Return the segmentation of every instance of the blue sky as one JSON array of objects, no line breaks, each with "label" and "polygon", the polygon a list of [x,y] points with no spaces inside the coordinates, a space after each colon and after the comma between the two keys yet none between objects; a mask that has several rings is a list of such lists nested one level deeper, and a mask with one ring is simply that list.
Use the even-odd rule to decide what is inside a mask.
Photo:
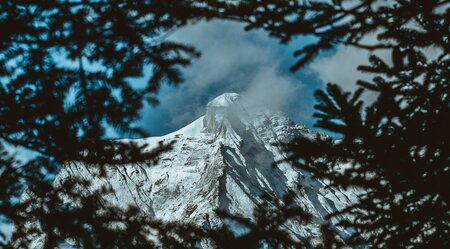
[{"label": "blue sky", "polygon": [[[356,79],[362,79],[369,80],[372,76],[355,73],[356,66],[367,63],[367,52],[343,46],[339,46],[332,50],[324,53],[298,72],[292,73],[288,70],[296,61],[292,54],[295,50],[314,40],[311,38],[301,38],[284,45],[279,44],[278,39],[270,38],[265,31],[255,30],[246,32],[241,24],[233,22],[213,20],[208,22],[201,22],[181,29],[171,34],[168,39],[192,45],[198,49],[202,54],[200,58],[193,61],[192,65],[183,71],[185,82],[178,86],[163,86],[158,95],[161,104],[154,106],[145,106],[141,111],[141,120],[137,124],[152,136],[163,135],[182,128],[204,114],[206,109],[206,104],[215,97],[226,92],[235,92],[269,107],[279,109],[287,114],[294,121],[313,129],[314,121],[312,117],[315,101],[313,95],[315,90],[324,88],[325,83],[332,81],[339,84],[346,90],[354,90]],[[132,78],[128,81],[135,87],[143,87],[151,73],[148,69],[142,78]],[[109,129],[107,135],[110,138],[128,137],[126,134],[117,134]],[[381,57],[389,60],[390,56],[388,52],[376,53]],[[23,152],[23,160],[32,157],[31,153]],[[366,100],[370,101],[374,97],[366,96]],[[61,63],[69,63],[65,60],[61,59]],[[368,37],[368,42],[375,37]]]},{"label": "blue sky", "polygon": [[[179,86],[163,86],[158,96],[160,101],[157,107],[147,106],[141,110],[142,118],[140,122],[141,127],[152,135],[163,135],[183,127],[204,114],[208,101],[225,92],[236,92],[270,107],[280,109],[296,122],[304,124],[309,128],[313,128],[314,121],[312,117],[314,101],[313,92],[318,89],[323,89],[326,83],[331,82],[339,84],[343,89],[352,91],[356,89],[355,82],[359,79],[369,80],[374,76],[366,74],[362,74],[356,71],[357,66],[367,63],[368,55],[367,51],[351,47],[338,46],[331,50],[323,53],[304,68],[292,74],[289,70],[296,60],[293,55],[294,51],[312,41],[313,37],[305,37],[294,40],[285,45],[281,45],[276,39],[269,37],[267,33],[260,30],[245,32],[241,23],[214,20],[209,22],[201,22],[181,29],[170,35],[168,39],[192,45],[196,47],[202,54],[201,58],[193,61],[192,65],[183,71],[185,82]],[[378,51],[377,55],[388,62],[390,61],[390,51]],[[376,34],[365,36],[363,40],[366,44],[374,43]],[[373,101],[375,95],[366,92],[362,98],[367,102]],[[136,86],[143,85],[144,79],[131,79],[130,82]]]},{"label": "blue sky", "polygon": [[[163,86],[158,96],[160,101],[158,107],[147,106],[141,111],[142,117],[140,125],[152,135],[162,135],[183,127],[204,114],[207,102],[217,96],[225,92],[236,92],[270,107],[279,109],[285,112],[295,121],[312,127],[313,123],[312,116],[314,100],[313,95],[314,90],[323,87],[323,83],[315,70],[308,67],[295,73],[290,73],[289,68],[295,61],[293,51],[312,39],[304,39],[296,40],[286,45],[280,45],[276,39],[269,37],[264,31],[254,31],[246,32],[241,24],[225,21],[213,21],[198,23],[174,32],[168,39],[193,45],[203,53],[201,57],[193,62],[191,66],[183,71],[185,82],[179,86]],[[138,86],[143,84],[143,79],[130,79],[131,83]]]}]

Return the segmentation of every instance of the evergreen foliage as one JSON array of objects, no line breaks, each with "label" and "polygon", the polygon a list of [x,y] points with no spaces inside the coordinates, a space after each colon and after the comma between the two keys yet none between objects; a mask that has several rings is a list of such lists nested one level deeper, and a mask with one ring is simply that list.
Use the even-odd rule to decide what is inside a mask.
[{"label": "evergreen foliage", "polygon": [[[7,0],[0,3],[0,143],[19,147],[34,155],[31,161],[20,161],[8,154],[3,144],[0,149],[0,222],[15,224],[15,229],[12,239],[6,240],[2,230],[0,244],[6,248],[29,248],[39,242],[46,248],[54,248],[66,239],[71,239],[74,244],[86,248],[140,248],[153,245],[148,238],[146,231],[155,225],[139,215],[134,208],[124,211],[107,205],[98,200],[98,196],[108,190],[81,196],[77,186],[90,184],[80,179],[71,179],[59,186],[53,186],[51,180],[65,161],[76,161],[90,164],[100,174],[104,174],[103,166],[135,162],[155,163],[160,152],[170,149],[171,144],[163,144],[151,151],[144,151],[145,145],[114,142],[107,140],[106,128],[112,128],[121,134],[145,134],[134,123],[139,117],[139,110],[145,100],[152,104],[157,103],[156,94],[161,84],[179,84],[182,80],[180,69],[190,64],[191,60],[199,56],[199,52],[189,45],[166,41],[164,37],[173,30],[189,23],[212,18],[222,12],[226,6],[218,1],[155,0],[149,1],[99,0],[31,0],[23,1]],[[132,88],[129,82],[130,77],[142,77],[144,68],[149,68],[153,71],[144,90]],[[77,200],[74,205],[64,204],[65,197]]]},{"label": "evergreen foliage", "polygon": [[[328,219],[344,214],[352,219],[342,220],[337,225],[357,231],[345,241],[350,245],[366,245],[376,248],[445,248],[450,246],[450,194],[446,182],[450,175],[450,134],[446,129],[450,124],[449,78],[450,58],[449,27],[450,1],[438,0],[423,1],[417,0],[378,1],[371,0],[350,1],[245,1],[235,12],[249,23],[247,29],[262,28],[285,43],[296,36],[313,35],[319,40],[294,52],[299,59],[292,69],[297,70],[323,51],[334,47],[339,44],[356,47],[374,53],[368,58],[369,65],[361,65],[357,70],[374,75],[373,81],[358,81],[359,89],[354,92],[345,92],[336,83],[329,83],[325,90],[320,90],[315,93],[318,103],[315,107],[316,126],[340,135],[340,139],[336,141],[319,137],[313,141],[299,137],[290,143],[282,145],[289,156],[286,160],[296,166],[313,173],[316,178],[327,180],[331,187],[356,187],[364,191],[355,204],[331,215]],[[377,94],[376,100],[370,103],[363,103],[362,95],[365,90]],[[392,62],[386,61],[375,55],[378,50],[391,50]],[[370,34],[376,34],[376,42],[366,44],[363,38]],[[437,56],[429,55],[431,49]]]},{"label": "evergreen foliage", "polygon": [[[0,142],[24,148],[35,153],[33,160],[22,162],[8,154],[4,146],[0,144],[0,221],[13,222],[16,228],[11,240],[0,239],[2,248],[29,248],[37,241],[47,248],[54,248],[68,241],[80,248],[194,248],[201,242],[220,248],[262,248],[268,245],[275,248],[336,248],[365,245],[376,248],[446,248],[450,246],[450,228],[449,189],[446,183],[450,173],[450,133],[445,129],[450,126],[449,78],[450,56],[449,31],[450,0],[361,0],[357,1],[243,0],[228,3],[212,0],[92,1],[30,0],[26,1],[1,1],[0,6]],[[215,17],[226,18],[247,23],[247,29],[262,28],[285,43],[298,36],[313,35],[318,40],[294,52],[298,60],[291,70],[296,71],[322,52],[340,45],[357,47],[375,53],[368,58],[369,65],[361,65],[358,70],[375,75],[372,81],[358,81],[359,89],[354,92],[345,92],[336,84],[330,82],[325,90],[316,91],[316,126],[342,136],[336,141],[322,137],[311,140],[300,137],[282,146],[289,156],[286,160],[339,188],[356,187],[364,191],[355,204],[328,217],[330,224],[323,224],[323,240],[317,243],[308,238],[293,240],[282,227],[284,223],[294,219],[302,223],[313,222],[310,214],[298,207],[292,207],[289,194],[283,201],[267,196],[267,202],[256,209],[253,221],[234,215],[219,212],[222,216],[247,228],[249,232],[239,236],[226,227],[210,230],[185,224],[158,222],[142,216],[135,207],[122,211],[103,202],[97,197],[111,190],[101,189],[93,193],[80,193],[80,187],[91,184],[81,179],[70,179],[55,187],[48,179],[49,175],[56,174],[65,161],[78,161],[91,165],[100,175],[104,174],[103,166],[137,162],[156,163],[160,152],[170,149],[171,144],[162,144],[153,151],[143,151],[144,146],[107,141],[105,133],[107,126],[124,133],[143,134],[133,123],[139,118],[138,111],[144,99],[157,104],[156,93],[162,83],[177,84],[181,82],[180,69],[200,54],[193,47],[163,40],[165,34],[188,23]],[[145,90],[134,89],[127,80],[131,77],[140,77],[147,66],[154,70]],[[339,238],[332,228],[337,225],[356,231],[350,238]],[[375,55],[381,49],[392,51],[392,62],[387,62]],[[367,91],[377,93],[377,100],[365,104],[361,97]],[[369,34],[377,34],[377,42],[368,44],[362,39]],[[332,224],[331,218],[345,215],[351,218]],[[426,53],[432,48],[437,55],[433,57]],[[66,203],[67,196],[75,202]]]}]

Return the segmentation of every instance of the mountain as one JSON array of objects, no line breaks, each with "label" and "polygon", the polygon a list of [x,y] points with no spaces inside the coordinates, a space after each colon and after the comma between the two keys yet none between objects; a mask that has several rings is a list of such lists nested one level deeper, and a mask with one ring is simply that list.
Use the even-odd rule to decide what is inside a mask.
[{"label": "mountain", "polygon": [[[285,163],[273,164],[284,158],[284,153],[273,143],[286,142],[297,136],[306,136],[313,139],[317,134],[300,125],[294,123],[285,114],[265,108],[248,108],[240,95],[233,93],[225,93],[209,102],[206,109],[206,114],[180,130],[164,136],[132,140],[140,144],[148,144],[148,148],[155,148],[160,141],[165,142],[176,140],[173,150],[163,153],[157,166],[137,165],[109,166],[106,178],[100,178],[86,166],[75,162],[67,163],[56,178],[56,184],[63,179],[78,176],[93,181],[93,187],[106,186],[113,188],[113,193],[102,197],[112,204],[124,208],[131,204],[136,206],[146,214],[161,220],[190,222],[206,227],[219,227],[223,222],[214,211],[218,209],[251,218],[254,207],[262,202],[261,194],[268,192],[281,198],[290,189],[300,194],[295,199],[296,203],[304,207],[320,220],[327,214],[348,204],[356,197],[354,191],[341,191],[334,189],[325,189],[323,182],[312,179],[310,175]],[[292,226],[287,227],[294,236],[317,234],[317,227]]]}]

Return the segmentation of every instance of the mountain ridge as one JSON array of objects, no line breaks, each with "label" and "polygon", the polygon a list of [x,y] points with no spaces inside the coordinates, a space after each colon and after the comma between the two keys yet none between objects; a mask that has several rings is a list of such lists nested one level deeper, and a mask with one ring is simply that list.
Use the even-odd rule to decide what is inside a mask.
[{"label": "mountain ridge", "polygon": [[[274,163],[284,159],[284,154],[274,143],[287,142],[296,136],[306,136],[312,139],[317,134],[293,122],[283,113],[264,108],[257,110],[249,110],[244,106],[241,95],[233,93],[227,93],[217,97],[208,103],[205,115],[179,130],[163,136],[131,140],[137,143],[146,144],[150,150],[160,142],[168,142],[176,140],[173,150],[162,154],[159,162],[156,166],[136,165],[110,166],[107,171],[108,178],[100,178],[85,165],[74,162],[67,163],[56,177],[55,184],[67,178],[78,176],[93,182],[89,191],[104,186],[112,188],[114,193],[101,197],[113,205],[125,208],[129,205],[137,206],[144,214],[166,221],[185,221],[208,228],[215,228],[224,224],[223,220],[215,213],[217,209],[251,218],[254,207],[262,203],[262,195],[267,192],[281,198],[288,190],[299,193],[294,202],[308,210],[319,220],[329,213],[345,206],[355,197],[355,193],[335,190],[325,190],[325,183],[312,179],[308,173],[294,168],[286,163]],[[295,238],[318,233],[318,227],[301,227],[292,225],[289,229]],[[123,138],[123,142],[132,141]]]}]

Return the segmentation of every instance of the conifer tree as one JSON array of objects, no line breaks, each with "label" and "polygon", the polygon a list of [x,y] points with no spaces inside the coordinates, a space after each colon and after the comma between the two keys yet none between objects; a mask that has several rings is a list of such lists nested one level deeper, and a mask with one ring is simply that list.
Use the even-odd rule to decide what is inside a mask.
[{"label": "conifer tree", "polygon": [[[449,191],[444,181],[449,177],[449,98],[449,0],[370,0],[348,1],[256,0],[218,1],[209,0],[99,1],[26,0],[0,2],[0,142],[21,147],[35,153],[32,160],[23,163],[7,153],[5,147],[0,144],[0,220],[16,224],[13,238],[9,240],[0,239],[3,248],[27,248],[39,243],[48,249],[66,243],[85,248],[193,248],[206,239],[218,248],[234,248],[241,244],[253,249],[269,246],[280,248],[338,248],[348,245],[367,245],[377,248],[445,248],[449,246]],[[108,205],[97,197],[111,190],[100,189],[93,193],[79,193],[79,187],[91,184],[81,179],[69,179],[58,186],[52,184],[51,175],[56,174],[65,161],[79,161],[90,165],[104,176],[103,166],[142,161],[156,163],[160,152],[170,149],[170,144],[161,146],[150,152],[135,144],[123,144],[106,140],[105,129],[109,126],[120,132],[143,134],[134,124],[143,99],[155,103],[157,90],[163,83],[176,84],[181,82],[180,69],[200,54],[191,46],[165,41],[164,34],[191,22],[215,17],[227,18],[248,23],[247,29],[262,28],[285,43],[298,36],[313,35],[318,40],[294,52],[298,59],[291,71],[296,71],[312,60],[322,51],[332,49],[337,45],[352,46],[372,52],[367,65],[361,65],[358,70],[376,75],[372,81],[358,81],[359,90],[345,93],[337,84],[329,83],[325,91],[317,91],[316,119],[318,127],[338,134],[342,137],[337,141],[320,137],[314,140],[296,138],[291,143],[282,145],[289,156],[286,160],[339,188],[358,187],[364,191],[355,204],[331,215],[329,219],[342,214],[352,218],[336,224],[357,231],[344,241],[336,237],[331,226],[324,226],[322,244],[311,244],[307,237],[304,241],[293,240],[280,226],[289,219],[298,218],[305,222],[312,222],[307,211],[289,205],[289,196],[281,202],[268,197],[268,202],[255,210],[254,221],[222,213],[223,217],[234,220],[250,229],[249,234],[237,235],[225,227],[217,230],[209,230],[185,224],[158,222],[142,216],[136,208],[122,210]],[[154,70],[145,90],[133,89],[126,79],[142,75],[145,66]],[[365,91],[375,92],[379,97],[372,103],[363,103],[361,96]],[[381,49],[392,51],[392,64],[375,55]],[[363,38],[375,32],[378,40],[373,44],[365,44]],[[425,52],[431,48],[437,55],[432,58]],[[149,233],[160,242],[150,239]]]},{"label": "conifer tree", "polygon": [[[318,137],[314,140],[298,137],[290,143],[281,145],[289,156],[286,160],[295,166],[313,173],[314,177],[330,181],[330,187],[348,188],[355,187],[364,191],[356,203],[338,212],[331,214],[329,219],[343,214],[351,219],[341,220],[338,225],[355,231],[352,237],[345,239],[348,245],[365,245],[376,248],[447,248],[450,243],[450,194],[446,182],[450,175],[450,134],[447,130],[450,124],[450,86],[449,79],[450,57],[449,27],[450,1],[440,0],[407,0],[385,1],[370,0],[350,1],[335,0],[331,1],[306,1],[244,0],[239,7],[233,10],[233,15],[248,22],[247,29],[262,28],[285,43],[296,37],[312,34],[318,40],[301,48],[294,53],[298,60],[291,70],[295,71],[308,63],[322,51],[333,49],[338,45],[360,48],[372,53],[368,60],[368,65],[359,66],[358,71],[374,74],[373,80],[355,82],[359,87],[355,92],[345,92],[335,83],[328,83],[326,89],[315,92],[318,103],[315,107],[316,126],[341,136],[336,140]],[[385,61],[376,55],[378,50],[390,50],[392,55],[391,62]],[[376,101],[364,103],[361,96],[365,92],[377,93]],[[363,38],[370,34],[375,34],[377,39],[374,43],[365,43]],[[436,56],[429,55],[431,49]]]},{"label": "conifer tree", "polygon": [[[0,190],[0,223],[14,224],[13,238],[5,238],[6,234],[0,229],[0,246],[6,248],[28,248],[39,245],[45,248],[54,248],[69,241],[77,247],[90,248],[138,248],[156,246],[148,238],[148,230],[160,226],[139,215],[135,207],[128,210],[119,210],[99,200],[98,195],[107,193],[109,189],[101,189],[94,193],[80,193],[79,188],[91,184],[81,179],[69,179],[58,186],[52,184],[53,177],[66,161],[76,161],[88,164],[100,175],[104,175],[104,166],[109,165],[137,162],[155,163],[160,152],[170,149],[170,144],[163,144],[151,151],[144,151],[142,145],[113,142],[107,139],[106,129],[110,127],[121,134],[141,135],[145,133],[135,125],[144,100],[153,104],[157,102],[156,94],[161,84],[179,84],[182,80],[180,69],[189,65],[191,60],[199,56],[199,52],[191,46],[165,40],[165,35],[186,24],[218,16],[227,6],[219,1],[162,0],[142,1],[106,0],[29,0],[25,1],[8,0],[0,2]],[[132,77],[142,77],[144,69],[153,71],[144,90],[133,88],[128,81]],[[32,160],[21,160],[7,151],[5,146],[19,147],[32,155]]]}]

